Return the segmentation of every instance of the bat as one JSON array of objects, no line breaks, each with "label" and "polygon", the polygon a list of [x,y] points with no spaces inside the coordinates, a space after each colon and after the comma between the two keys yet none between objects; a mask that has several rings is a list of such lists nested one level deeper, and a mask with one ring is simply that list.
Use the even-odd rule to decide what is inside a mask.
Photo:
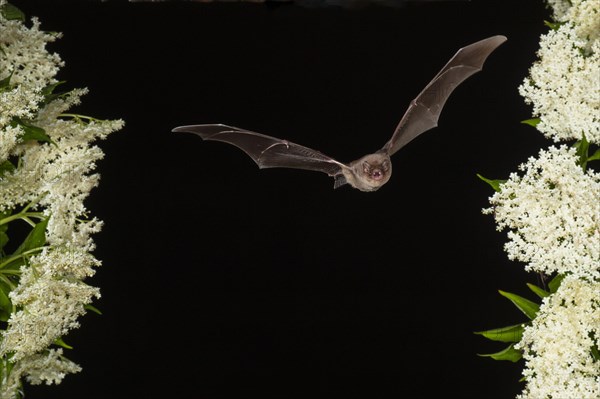
[{"label": "bat", "polygon": [[488,56],[499,46],[507,40],[505,36],[497,35],[474,43],[459,49],[456,53],[432,80],[410,104],[388,142],[379,150],[346,164],[340,162],[316,150],[288,141],[247,130],[222,124],[210,124],[192,125],[176,127],[172,132],[185,132],[197,134],[204,140],[220,141],[234,145],[249,155],[260,168],[273,168],[277,167],[299,169],[323,172],[335,179],[334,189],[347,184],[359,190],[366,192],[376,191],[389,181],[392,171],[391,156],[419,135],[437,126],[440,114],[448,98],[455,88],[472,75],[481,70]]}]

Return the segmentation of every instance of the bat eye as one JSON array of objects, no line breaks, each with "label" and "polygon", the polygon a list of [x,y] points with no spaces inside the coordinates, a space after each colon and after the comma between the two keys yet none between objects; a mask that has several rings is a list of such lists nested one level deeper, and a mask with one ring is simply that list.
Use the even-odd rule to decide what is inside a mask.
[{"label": "bat eye", "polygon": [[363,162],[363,171],[366,173],[370,173],[371,167],[368,162]]}]

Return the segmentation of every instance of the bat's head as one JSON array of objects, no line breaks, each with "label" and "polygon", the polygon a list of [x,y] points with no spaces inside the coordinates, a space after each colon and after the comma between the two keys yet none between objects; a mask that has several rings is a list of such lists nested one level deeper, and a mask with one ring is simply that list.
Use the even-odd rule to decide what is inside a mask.
[{"label": "bat's head", "polygon": [[364,188],[364,191],[375,191],[386,183],[387,183],[391,175],[392,167],[390,157],[385,153],[377,153],[373,154],[370,154],[359,159],[354,165],[356,173]]}]

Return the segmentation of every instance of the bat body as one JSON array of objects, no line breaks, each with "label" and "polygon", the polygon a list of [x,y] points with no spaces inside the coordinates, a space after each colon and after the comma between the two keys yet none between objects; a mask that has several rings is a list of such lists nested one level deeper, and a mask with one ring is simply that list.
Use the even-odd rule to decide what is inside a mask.
[{"label": "bat body", "polygon": [[392,169],[391,156],[419,135],[436,126],[442,109],[453,90],[466,79],[481,69],[488,56],[505,41],[506,37],[498,35],[477,42],[460,49],[414,100],[410,104],[390,139],[379,151],[364,156],[347,164],[342,163],[315,150],[284,140],[243,129],[220,124],[189,125],[177,127],[172,131],[195,133],[205,140],[222,141],[236,146],[248,154],[260,168],[268,168],[279,167],[309,170],[322,172],[335,178],[334,189],[346,184],[362,191],[375,191],[389,181]]}]

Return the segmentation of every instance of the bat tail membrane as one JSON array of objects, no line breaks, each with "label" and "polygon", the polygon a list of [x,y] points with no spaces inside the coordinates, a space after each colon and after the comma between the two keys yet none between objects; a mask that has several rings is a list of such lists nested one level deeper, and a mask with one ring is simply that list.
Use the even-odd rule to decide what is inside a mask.
[{"label": "bat tail membrane", "polygon": [[343,174],[339,174],[334,176],[335,181],[334,184],[334,189],[336,189],[348,183],[344,175]]}]

